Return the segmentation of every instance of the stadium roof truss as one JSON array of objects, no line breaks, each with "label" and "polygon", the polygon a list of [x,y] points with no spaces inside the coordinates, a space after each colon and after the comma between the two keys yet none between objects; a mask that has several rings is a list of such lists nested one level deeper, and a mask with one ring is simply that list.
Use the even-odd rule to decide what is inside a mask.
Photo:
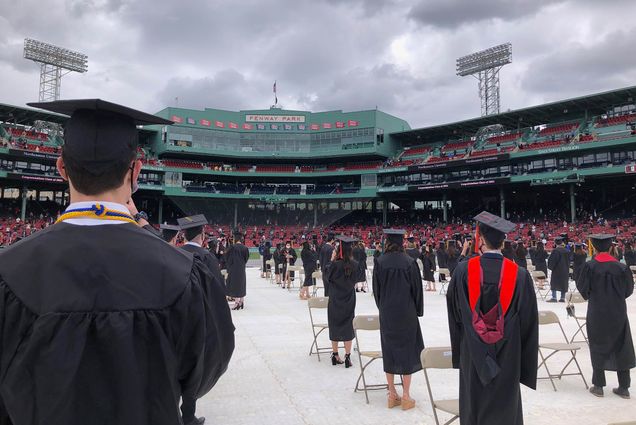
[{"label": "stadium roof truss", "polygon": [[418,145],[439,142],[474,136],[483,127],[497,124],[501,124],[508,130],[520,129],[555,122],[560,122],[605,114],[613,107],[636,102],[636,86],[580,97],[545,104],[462,121],[395,133],[390,135],[406,145]]},{"label": "stadium roof truss", "polygon": [[37,109],[16,106],[4,104],[0,104],[0,122],[12,124],[32,126],[37,121],[42,121],[60,124],[65,123],[69,117],[65,115],[45,111]]}]

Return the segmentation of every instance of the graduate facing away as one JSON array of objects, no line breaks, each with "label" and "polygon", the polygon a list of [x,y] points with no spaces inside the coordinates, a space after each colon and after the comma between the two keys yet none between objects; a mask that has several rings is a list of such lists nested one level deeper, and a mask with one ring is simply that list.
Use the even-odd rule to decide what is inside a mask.
[{"label": "graduate facing away", "polygon": [[459,263],[452,276],[447,295],[448,314],[452,348],[453,367],[460,369],[460,420],[463,425],[491,425],[495,424],[522,425],[523,419],[520,383],[536,390],[538,343],[538,316],[535,291],[528,271],[502,256],[501,249],[506,233],[512,231],[516,225],[502,218],[483,211],[475,219],[477,223],[477,241],[481,255]]},{"label": "graduate facing away", "polygon": [[171,425],[183,423],[179,407],[180,397],[196,399],[207,393],[226,370],[234,348],[234,330],[222,285],[196,256],[176,248],[140,226],[141,219],[130,214],[131,197],[142,165],[136,157],[138,124],[171,124],[166,120],[98,99],[61,101],[30,105],[70,115],[65,128],[65,144],[57,164],[61,176],[69,182],[71,204],[55,224],[15,244],[0,254],[0,395],[0,420],[18,425],[55,424],[75,425],[110,424]]}]

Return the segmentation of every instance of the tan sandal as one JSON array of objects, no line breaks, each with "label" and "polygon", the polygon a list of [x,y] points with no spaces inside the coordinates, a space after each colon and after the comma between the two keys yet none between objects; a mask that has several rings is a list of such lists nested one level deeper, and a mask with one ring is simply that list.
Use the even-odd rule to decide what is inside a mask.
[{"label": "tan sandal", "polygon": [[401,405],[402,409],[403,410],[407,410],[411,409],[415,407],[416,401],[413,399],[402,399]]},{"label": "tan sandal", "polygon": [[401,405],[402,400],[398,395],[397,398],[393,398],[390,394],[388,397],[388,408],[391,409],[393,408]]}]

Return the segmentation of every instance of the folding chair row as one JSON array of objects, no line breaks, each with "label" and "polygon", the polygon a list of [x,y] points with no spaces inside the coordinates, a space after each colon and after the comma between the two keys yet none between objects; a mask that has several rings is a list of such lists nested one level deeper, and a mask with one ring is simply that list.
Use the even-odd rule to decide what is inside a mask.
[{"label": "folding chair row", "polygon": [[[323,296],[324,294],[324,287],[322,281],[322,271],[318,270],[314,272],[313,271],[312,275],[314,286],[313,284],[313,289],[312,296],[317,296],[318,291],[323,288]],[[320,280],[320,284],[318,283]]]},{"label": "folding chair row", "polygon": [[531,272],[531,276],[533,280],[535,287],[535,292],[538,298],[545,300],[547,296],[550,292],[549,286],[547,286],[547,277],[543,271],[538,271],[536,270]]}]

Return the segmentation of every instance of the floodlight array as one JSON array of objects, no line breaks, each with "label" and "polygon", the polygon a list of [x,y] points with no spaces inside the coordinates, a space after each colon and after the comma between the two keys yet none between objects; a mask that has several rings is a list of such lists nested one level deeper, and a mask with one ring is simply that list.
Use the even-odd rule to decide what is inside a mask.
[{"label": "floodlight array", "polygon": [[503,66],[512,62],[512,50],[511,43],[507,43],[459,58],[456,63],[456,71],[458,76],[466,76],[476,74],[486,70]]},{"label": "floodlight array", "polygon": [[40,63],[47,64],[62,68],[71,71],[82,73],[87,72],[88,68],[87,64],[88,60],[87,55],[28,38],[24,40],[24,58]]}]

